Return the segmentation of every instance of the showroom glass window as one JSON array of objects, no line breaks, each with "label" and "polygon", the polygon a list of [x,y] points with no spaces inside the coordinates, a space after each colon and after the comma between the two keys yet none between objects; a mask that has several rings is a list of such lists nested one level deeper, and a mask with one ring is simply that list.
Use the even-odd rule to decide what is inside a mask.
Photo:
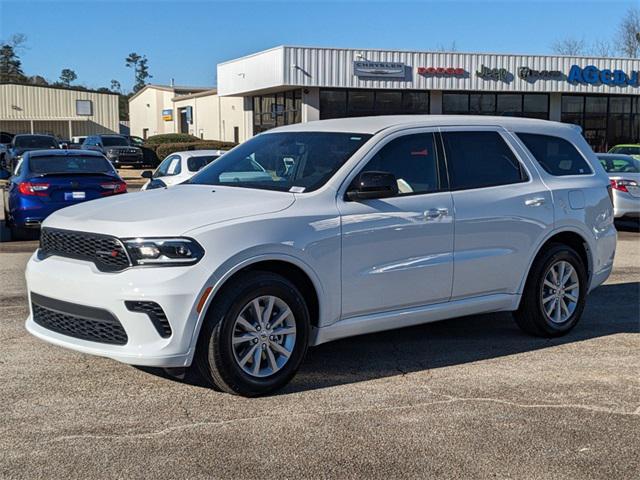
[{"label": "showroom glass window", "polygon": [[484,93],[465,93],[456,92],[443,94],[443,114],[452,114],[488,115],[507,116],[547,119],[549,118],[549,96],[545,94],[506,94]]},{"label": "showroom glass window", "polygon": [[596,152],[605,152],[617,144],[626,143],[632,143],[640,141],[640,100],[636,97],[621,95],[572,95],[567,94],[562,96],[562,108],[561,121],[568,123],[572,123],[580,126],[586,140]]},{"label": "showroom glass window", "polygon": [[435,192],[440,190],[439,172],[437,154],[435,147],[434,135],[430,133],[420,133],[422,134],[407,135],[392,140],[380,149],[369,162],[363,171],[380,171],[392,173],[396,177],[399,195],[405,195]]},{"label": "showroom glass window", "polygon": [[257,134],[275,127],[280,126],[293,124],[301,122],[301,116],[302,94],[301,90],[291,90],[289,91],[253,97],[253,133]]},{"label": "showroom glass window", "polygon": [[399,114],[424,114],[429,113],[429,92],[425,91],[377,90],[333,89],[321,89],[320,94],[320,119]]},{"label": "showroom glass window", "polygon": [[455,131],[442,134],[452,190],[460,190],[520,183],[528,180],[526,173],[514,154],[499,133],[490,131]]}]

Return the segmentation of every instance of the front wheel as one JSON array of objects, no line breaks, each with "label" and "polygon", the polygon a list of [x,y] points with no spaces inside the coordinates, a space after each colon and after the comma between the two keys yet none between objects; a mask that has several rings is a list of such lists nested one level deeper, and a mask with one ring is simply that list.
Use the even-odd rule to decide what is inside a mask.
[{"label": "front wheel", "polygon": [[579,321],[585,305],[586,296],[588,289],[586,268],[580,256],[569,246],[557,244],[552,246],[544,252],[540,254],[534,263],[525,287],[519,309],[513,314],[519,327],[526,332],[536,336],[549,337],[556,337],[568,333]]},{"label": "front wheel", "polygon": [[212,306],[207,314],[200,334],[196,356],[197,367],[207,380],[222,391],[249,397],[262,395],[285,386],[296,373],[307,351],[310,326],[309,313],[304,299],[295,286],[284,277],[268,272],[247,272],[230,281],[216,297]]}]

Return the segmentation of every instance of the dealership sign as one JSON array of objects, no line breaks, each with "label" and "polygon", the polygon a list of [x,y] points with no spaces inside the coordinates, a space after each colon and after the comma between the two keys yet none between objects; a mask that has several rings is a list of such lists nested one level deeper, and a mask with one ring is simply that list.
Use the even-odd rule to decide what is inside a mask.
[{"label": "dealership sign", "polygon": [[417,67],[418,74],[428,76],[462,76],[466,74],[466,72],[463,68],[445,67]]},{"label": "dealership sign", "polygon": [[613,86],[638,86],[640,83],[640,72],[634,71],[627,73],[621,70],[600,69],[591,65],[583,68],[577,65],[573,65],[570,70],[568,77],[568,82],[573,83],[580,83],[592,85],[597,85],[601,84]]},{"label": "dealership sign", "polygon": [[173,119],[173,110],[171,109],[163,109],[162,112],[162,119],[165,121],[172,121]]},{"label": "dealership sign", "polygon": [[353,66],[354,76],[363,77],[399,78],[404,79],[406,75],[406,67],[405,63],[397,62],[384,62],[362,61],[354,61]]},{"label": "dealership sign", "polygon": [[525,66],[518,68],[518,75],[521,79],[530,81],[541,80],[561,80],[564,76],[561,71],[553,70],[536,70]]},{"label": "dealership sign", "polygon": [[501,68],[490,68],[482,65],[480,69],[476,71],[476,76],[485,80],[497,80],[505,82],[508,82],[510,78],[510,74],[507,69]]}]

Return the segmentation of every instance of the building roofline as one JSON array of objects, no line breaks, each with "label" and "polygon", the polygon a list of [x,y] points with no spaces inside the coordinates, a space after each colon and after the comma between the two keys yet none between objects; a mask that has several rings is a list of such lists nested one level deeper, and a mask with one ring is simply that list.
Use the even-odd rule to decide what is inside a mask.
[{"label": "building roofline", "polygon": [[106,91],[100,91],[92,89],[71,86],[69,87],[53,85],[41,85],[25,83],[15,82],[0,82],[0,86],[5,85],[12,85],[28,87],[39,88],[45,88],[57,90],[61,90],[79,92],[91,93],[109,95],[122,95],[118,92]]},{"label": "building roofline", "polygon": [[255,56],[271,51],[279,49],[292,48],[298,48],[324,50],[358,51],[363,52],[386,52],[409,53],[419,53],[451,55],[484,55],[499,56],[530,57],[563,58],[585,59],[628,60],[640,62],[640,59],[631,57],[606,57],[591,55],[571,55],[549,54],[523,53],[474,52],[464,51],[446,51],[426,50],[404,49],[374,48],[334,47],[299,45],[279,45],[223,62],[219,62],[218,65],[223,65]]},{"label": "building roofline", "polygon": [[184,86],[177,85],[173,86],[169,85],[153,84],[146,84],[144,87],[130,97],[129,101],[133,100],[145,91],[151,88],[170,92],[174,92],[182,90],[188,90],[197,93],[213,89],[210,87]]},{"label": "building roofline", "polygon": [[173,102],[190,99],[209,96],[218,94],[217,93],[217,88],[213,88],[211,89],[195,93],[184,95],[179,95],[175,96],[171,99]]}]

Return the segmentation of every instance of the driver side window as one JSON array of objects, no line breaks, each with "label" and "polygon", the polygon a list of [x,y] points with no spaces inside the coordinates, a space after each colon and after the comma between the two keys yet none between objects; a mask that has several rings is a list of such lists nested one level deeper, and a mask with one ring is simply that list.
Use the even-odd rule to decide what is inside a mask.
[{"label": "driver side window", "polygon": [[440,185],[437,156],[433,133],[420,133],[400,137],[391,141],[379,150],[362,171],[379,171],[393,174],[396,178],[398,189],[398,196],[420,194],[435,192],[440,190]]}]

